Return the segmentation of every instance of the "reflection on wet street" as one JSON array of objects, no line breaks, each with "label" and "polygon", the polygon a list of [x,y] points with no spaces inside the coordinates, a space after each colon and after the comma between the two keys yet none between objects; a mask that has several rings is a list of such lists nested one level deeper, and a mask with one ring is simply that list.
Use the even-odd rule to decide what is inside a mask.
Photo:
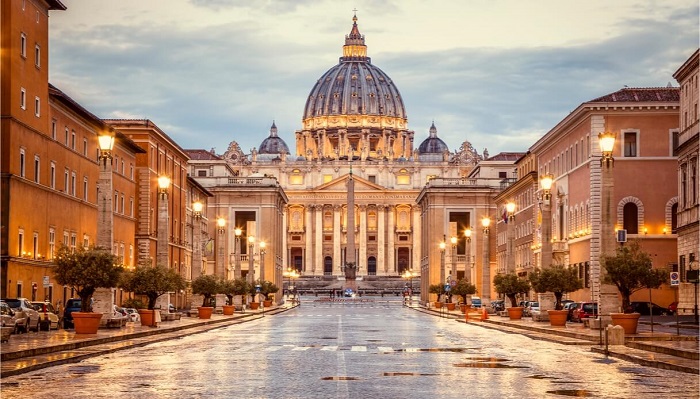
[{"label": "reflection on wet street", "polygon": [[644,398],[698,398],[698,377],[693,375],[650,368],[592,353],[587,346],[550,343],[427,315],[402,307],[400,302],[369,302],[361,304],[315,303],[309,300],[302,307],[273,316],[175,340],[117,352],[78,363],[54,367],[2,380],[2,398],[216,398],[530,398],[553,397]]}]

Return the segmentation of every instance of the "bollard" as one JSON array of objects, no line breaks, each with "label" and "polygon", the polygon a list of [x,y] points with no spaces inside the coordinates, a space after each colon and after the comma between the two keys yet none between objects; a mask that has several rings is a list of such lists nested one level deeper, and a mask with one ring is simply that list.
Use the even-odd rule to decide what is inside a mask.
[{"label": "bollard", "polygon": [[468,310],[466,311],[465,312],[465,323],[468,323],[469,321],[469,314]]},{"label": "bollard", "polygon": [[486,320],[488,319],[488,315],[487,311],[485,307],[483,307],[482,310],[481,321]]},{"label": "bollard", "polygon": [[625,338],[624,327],[617,325],[614,326],[609,324],[606,328],[606,340],[609,345],[625,345]]}]

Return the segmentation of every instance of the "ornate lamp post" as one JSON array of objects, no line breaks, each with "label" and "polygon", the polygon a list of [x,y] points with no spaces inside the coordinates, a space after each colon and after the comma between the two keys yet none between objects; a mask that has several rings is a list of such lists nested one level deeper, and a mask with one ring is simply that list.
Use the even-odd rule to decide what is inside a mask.
[{"label": "ornate lamp post", "polygon": [[234,231],[235,235],[235,245],[234,250],[235,254],[234,259],[234,277],[237,279],[241,277],[241,268],[240,261],[241,247],[240,238],[242,233],[242,229],[237,227]]},{"label": "ornate lamp post", "polygon": [[510,273],[515,271],[514,236],[514,219],[515,203],[511,201],[506,204],[507,218],[507,228],[506,226],[507,234],[506,259],[506,273]]},{"label": "ornate lamp post", "polygon": [[203,204],[201,201],[196,201],[192,204],[193,214],[193,248],[192,271],[191,279],[193,280],[200,276],[202,272],[202,262],[201,227],[201,223]]},{"label": "ornate lamp post", "polygon": [[224,278],[224,250],[225,232],[226,220],[220,216],[216,221],[217,229],[217,239],[216,241],[217,251],[215,267],[215,275]]},{"label": "ornate lamp post", "polygon": [[442,239],[444,240],[439,243],[440,255],[440,284],[444,284],[446,282],[445,273],[445,255],[446,243],[444,238]]},{"label": "ornate lamp post", "polygon": [[482,256],[483,254],[482,263],[482,306],[487,306],[490,302],[491,285],[490,276],[490,267],[489,234],[489,228],[491,221],[490,217],[483,217],[481,220],[483,231],[483,245]]},{"label": "ornate lamp post", "polygon": [[[599,243],[600,255],[612,255],[614,251],[614,241],[613,243],[615,221],[613,209],[613,168],[614,164],[613,151],[615,143],[615,134],[611,132],[605,132],[598,135],[601,154],[600,166],[601,170],[601,211]],[[619,311],[620,305],[616,286],[609,284],[602,284],[602,279],[604,272],[599,258],[593,262],[591,273],[591,289],[594,299],[598,304],[600,316],[605,318],[602,325],[607,325],[610,318],[610,313]]]},{"label": "ornate lamp post", "polygon": [[255,283],[254,272],[254,251],[255,237],[253,236],[249,236],[248,239],[249,246],[248,255],[249,266],[248,275],[248,279],[250,284],[254,284]]},{"label": "ornate lamp post", "polygon": [[263,282],[265,278],[265,262],[266,248],[266,244],[264,241],[260,241],[259,245],[260,261],[260,278],[261,282]]},{"label": "ornate lamp post", "polygon": [[541,267],[549,267],[552,263],[552,253],[551,230],[551,209],[550,205],[551,195],[551,189],[553,182],[553,175],[549,174],[545,174],[540,179],[540,186],[543,191],[541,212],[542,210],[542,225],[541,242],[542,246],[541,251]]},{"label": "ornate lamp post", "polygon": [[412,286],[412,280],[415,274],[413,273],[411,269],[405,269],[404,273],[402,275],[403,278],[409,280],[409,284],[408,299],[411,304],[412,302],[413,289]]},{"label": "ornate lamp post", "polygon": [[159,198],[158,207],[158,237],[156,249],[156,261],[158,265],[170,267],[169,260],[169,248],[168,250],[169,238],[168,191],[171,181],[168,176],[163,175],[158,177]]},{"label": "ornate lamp post", "polygon": [[[112,152],[114,145],[115,137],[110,134],[105,133],[98,136],[98,143],[100,150],[99,162],[101,164],[98,183],[98,213],[96,246],[107,252],[113,251],[113,204],[112,200],[113,186],[112,163]],[[114,302],[114,288],[101,288],[96,290],[94,297],[99,299],[96,303],[105,304],[101,307],[95,306],[94,311],[103,314],[103,318],[109,319],[112,318],[112,310]]]},{"label": "ornate lamp post", "polygon": [[465,240],[466,238],[465,253],[466,262],[465,265],[465,277],[470,284],[474,279],[473,275],[472,277],[473,269],[471,262],[471,238],[472,232],[471,228],[467,228],[464,232]]},{"label": "ornate lamp post", "polygon": [[457,237],[453,236],[452,236],[450,240],[451,244],[452,244],[451,251],[451,279],[449,280],[455,280],[456,278],[456,267]]}]

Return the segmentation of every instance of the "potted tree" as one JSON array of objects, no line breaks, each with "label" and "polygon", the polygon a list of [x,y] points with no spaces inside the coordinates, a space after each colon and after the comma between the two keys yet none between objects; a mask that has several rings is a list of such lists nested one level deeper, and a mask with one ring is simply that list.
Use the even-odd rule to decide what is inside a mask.
[{"label": "potted tree", "polygon": [[528,276],[533,289],[538,293],[553,292],[555,299],[555,310],[547,310],[551,326],[565,326],[567,321],[568,311],[563,310],[562,299],[563,295],[584,288],[580,279],[579,280],[577,270],[559,265],[555,265],[539,270],[537,270]]},{"label": "potted tree", "polygon": [[[245,304],[246,300],[246,296],[250,291],[250,285],[246,279],[241,277],[233,280],[234,289],[233,291],[234,295],[238,295],[241,296],[241,305]],[[240,307],[238,310],[242,310]]]},{"label": "potted tree", "polygon": [[259,292],[258,290],[259,282],[256,284],[249,284],[248,287],[248,294],[250,294],[251,298],[249,305],[251,310],[256,310],[259,308],[260,304],[256,299]]},{"label": "potted tree", "polygon": [[530,285],[528,281],[519,277],[513,273],[508,273],[506,274],[497,274],[493,280],[495,289],[498,293],[507,296],[511,303],[511,307],[507,308],[508,313],[511,320],[521,319],[522,317],[523,307],[517,307],[516,295],[520,293],[525,293],[529,291]]},{"label": "potted tree", "polygon": [[268,307],[272,306],[272,300],[271,295],[275,294],[279,291],[279,287],[270,281],[262,281],[261,284],[261,293],[264,297],[263,304],[264,307]]},{"label": "potted tree", "polygon": [[147,309],[138,309],[141,320],[141,324],[145,326],[156,326],[155,309],[156,301],[160,296],[169,292],[184,289],[186,285],[184,279],[174,270],[161,265],[151,266],[149,260],[140,264],[132,271],[125,272],[121,278],[120,287],[127,291],[140,295],[146,296],[148,300]]},{"label": "potted tree", "polygon": [[117,257],[113,255],[107,250],[97,247],[86,249],[82,247],[72,248],[62,245],[58,250],[54,262],[55,266],[54,273],[57,284],[72,287],[77,293],[81,300],[81,311],[72,313],[76,334],[96,334],[103,314],[92,312],[92,296],[97,288],[107,288],[116,287],[123,269],[117,262]]},{"label": "potted tree", "polygon": [[438,283],[439,284],[433,284],[429,285],[429,293],[438,295],[437,296],[437,300],[435,302],[435,307],[437,308],[441,308],[443,304],[440,299],[444,291],[444,286]]},{"label": "potted tree", "polygon": [[193,294],[203,295],[203,302],[201,307],[198,307],[198,317],[201,319],[210,319],[213,312],[214,306],[213,296],[220,292],[220,281],[218,277],[214,275],[201,275],[192,281],[192,290]]},{"label": "potted tree", "polygon": [[621,325],[625,330],[625,334],[635,334],[640,314],[632,312],[630,305],[630,298],[633,293],[641,289],[656,289],[666,282],[666,272],[660,269],[654,269],[650,255],[643,251],[639,242],[635,240],[630,242],[626,245],[618,247],[615,255],[601,256],[601,262],[606,272],[603,278],[603,283],[613,284],[617,287],[622,297],[622,305],[623,313],[611,313],[612,325]]},{"label": "potted tree", "polygon": [[233,315],[234,313],[235,307],[233,303],[233,299],[236,294],[234,289],[236,289],[234,280],[222,280],[220,283],[220,289],[221,293],[227,297],[227,301],[225,305],[222,306],[224,315]]},{"label": "potted tree", "polygon": [[462,313],[466,313],[468,308],[472,305],[468,304],[467,297],[472,295],[477,292],[476,286],[470,283],[466,279],[462,279],[458,281],[457,280],[457,284],[451,288],[451,293],[462,297],[462,301],[460,305],[460,310]]}]

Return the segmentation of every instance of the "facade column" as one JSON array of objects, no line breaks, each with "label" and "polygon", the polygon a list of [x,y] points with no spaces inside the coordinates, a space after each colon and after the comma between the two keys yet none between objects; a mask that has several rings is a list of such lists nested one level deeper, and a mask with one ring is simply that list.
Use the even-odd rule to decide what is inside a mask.
[{"label": "facade column", "polygon": [[396,273],[395,248],[395,233],[396,229],[395,222],[395,206],[391,205],[388,209],[388,220],[387,225],[388,229],[387,258],[387,262],[385,265],[385,275],[393,274]]},{"label": "facade column", "polygon": [[305,239],[304,254],[304,263],[303,268],[305,272],[310,270],[313,275],[313,260],[312,258],[313,254],[312,247],[314,230],[312,227],[312,219],[313,205],[305,207],[305,224],[304,229],[305,233],[304,235]]},{"label": "facade column", "polygon": [[412,239],[412,257],[411,255],[412,262],[411,267],[414,272],[421,270],[420,266],[421,256],[420,235],[417,233],[421,231],[421,210],[419,206],[414,206],[413,209]]},{"label": "facade column", "polygon": [[315,245],[313,257],[313,274],[316,275],[318,274],[323,275],[324,273],[323,269],[324,265],[323,260],[323,233],[324,235],[323,226],[323,209],[324,209],[322,205],[316,205],[315,218]]},{"label": "facade column", "polygon": [[289,249],[287,245],[288,219],[287,220],[288,212],[288,207],[286,204],[283,209],[282,218],[282,230],[281,234],[282,242],[282,251],[274,251],[275,254],[280,253],[282,254],[282,267],[285,271],[290,264]]},{"label": "facade column", "polygon": [[201,242],[202,224],[201,214],[198,216],[196,215],[192,217],[193,223],[193,252],[192,259],[191,276],[191,280],[194,280],[199,277],[202,273],[202,246]]},{"label": "facade column", "polygon": [[366,274],[367,258],[367,205],[360,205],[360,225],[359,254],[357,275]]},{"label": "facade column", "polygon": [[384,270],[386,269],[385,246],[385,213],[386,205],[381,204],[377,206],[378,211],[377,220],[377,230],[378,239],[377,262],[377,271]]},{"label": "facade column", "polygon": [[490,231],[489,228],[490,220],[487,218],[482,219],[483,234],[482,241],[483,246],[482,251],[482,287],[481,291],[482,295],[482,306],[487,306],[490,302],[491,287],[490,266],[490,252],[489,235]]},{"label": "facade column", "polygon": [[340,265],[342,268],[341,259],[341,237],[342,233],[341,226],[341,207],[338,205],[334,205],[333,208],[333,262],[332,275],[335,275],[337,269],[335,269],[336,265]]},{"label": "facade column", "polygon": [[158,215],[157,219],[158,227],[157,232],[158,236],[156,248],[156,264],[170,269],[168,251],[169,231],[168,198],[167,193],[160,193],[158,201]]}]

